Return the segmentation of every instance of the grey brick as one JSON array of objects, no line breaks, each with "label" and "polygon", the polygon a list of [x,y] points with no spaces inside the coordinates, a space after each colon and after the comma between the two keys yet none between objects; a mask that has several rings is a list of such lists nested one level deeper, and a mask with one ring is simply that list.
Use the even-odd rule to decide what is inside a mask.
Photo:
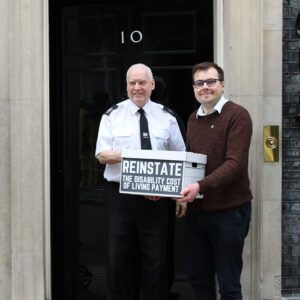
[{"label": "grey brick", "polygon": [[298,257],[286,256],[288,257],[284,257],[283,260],[283,265],[288,266],[294,266],[299,264],[299,259]]},{"label": "grey brick", "polygon": [[[290,95],[289,95],[291,99],[291,103],[294,104],[300,105],[298,104],[300,104],[300,95],[294,94]],[[300,112],[300,107],[298,105],[298,108]]]},{"label": "grey brick", "polygon": [[300,1],[298,0],[290,0],[289,3],[290,6],[296,8],[300,8]]},{"label": "grey brick", "polygon": [[296,256],[300,257],[300,245],[291,245],[291,252],[292,256]]},{"label": "grey brick", "polygon": [[[286,214],[286,212],[291,213],[295,213],[299,214],[300,210],[300,201],[298,202],[296,202],[288,201],[288,198],[295,199],[295,192],[287,191],[286,191],[282,193],[285,194],[286,194],[285,200],[282,205],[283,210]],[[288,196],[289,194],[290,196],[290,197]],[[299,193],[298,194],[299,196]]]},{"label": "grey brick", "polygon": [[292,139],[291,146],[292,144],[292,149],[300,149],[300,139]]},{"label": "grey brick", "polygon": [[300,279],[300,267],[299,266],[297,267],[292,268],[292,276],[297,277],[299,277]]},{"label": "grey brick", "polygon": [[283,89],[283,90],[285,93],[298,94],[300,93],[300,85],[295,83],[296,84],[287,84]]},{"label": "grey brick", "polygon": [[300,287],[299,279],[295,278],[282,278],[282,281],[285,287],[288,288],[286,287],[292,288],[296,288]]},{"label": "grey brick", "polygon": [[[293,137],[295,138],[300,137],[300,132],[298,128],[287,128],[287,130],[284,130],[283,134],[283,138],[293,138]],[[295,155],[297,155],[296,153]]]},{"label": "grey brick", "polygon": [[294,234],[283,234],[283,235],[282,239],[283,243],[293,244],[300,243],[300,235]]}]

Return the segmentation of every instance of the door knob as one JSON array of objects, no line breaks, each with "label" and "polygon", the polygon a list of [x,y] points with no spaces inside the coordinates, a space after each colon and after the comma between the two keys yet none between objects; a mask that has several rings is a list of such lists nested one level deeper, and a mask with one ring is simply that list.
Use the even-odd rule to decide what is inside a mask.
[{"label": "door knob", "polygon": [[264,126],[263,132],[264,144],[263,142],[264,157],[264,161],[267,162],[278,162],[279,160],[279,126],[277,125],[272,125],[268,126]]}]

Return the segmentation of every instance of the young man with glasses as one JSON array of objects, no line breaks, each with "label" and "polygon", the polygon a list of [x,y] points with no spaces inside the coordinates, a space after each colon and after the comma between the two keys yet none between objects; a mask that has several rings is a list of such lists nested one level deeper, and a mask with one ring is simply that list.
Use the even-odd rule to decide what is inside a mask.
[{"label": "young man with glasses", "polygon": [[[242,256],[244,244],[249,228],[251,212],[251,193],[248,172],[248,160],[249,150],[252,133],[252,123],[249,113],[241,106],[226,99],[223,94],[224,90],[224,72],[217,64],[207,62],[194,65],[192,73],[194,94],[200,105],[199,109],[190,115],[187,128],[187,151],[205,154],[207,155],[207,161],[205,178],[194,183],[188,185],[181,191],[182,197],[179,202],[188,203],[188,210],[186,224],[188,275],[193,291],[193,300],[216,300],[215,274],[218,281],[220,295],[222,300],[241,300],[242,296],[240,279],[243,265]],[[203,199],[195,199],[198,193],[203,195]]]}]

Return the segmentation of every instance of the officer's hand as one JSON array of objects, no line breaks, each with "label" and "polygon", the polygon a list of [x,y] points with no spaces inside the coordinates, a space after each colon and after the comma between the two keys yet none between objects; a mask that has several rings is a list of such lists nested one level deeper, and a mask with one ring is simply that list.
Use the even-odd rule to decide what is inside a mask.
[{"label": "officer's hand", "polygon": [[176,215],[175,213],[176,218],[181,218],[185,216],[186,214],[187,207],[187,203],[180,202],[176,202]]}]

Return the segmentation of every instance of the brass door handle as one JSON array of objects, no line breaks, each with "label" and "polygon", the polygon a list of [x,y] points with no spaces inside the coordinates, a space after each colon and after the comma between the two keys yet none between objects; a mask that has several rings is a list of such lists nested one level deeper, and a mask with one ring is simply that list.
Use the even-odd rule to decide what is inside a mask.
[{"label": "brass door handle", "polygon": [[278,139],[275,137],[271,136],[267,138],[265,142],[266,146],[271,149],[276,149],[274,148],[278,147]]},{"label": "brass door handle", "polygon": [[264,150],[264,161],[267,162],[278,162],[279,160],[279,126],[277,125],[273,125],[269,126],[264,126],[263,133],[264,142],[263,146]]}]

